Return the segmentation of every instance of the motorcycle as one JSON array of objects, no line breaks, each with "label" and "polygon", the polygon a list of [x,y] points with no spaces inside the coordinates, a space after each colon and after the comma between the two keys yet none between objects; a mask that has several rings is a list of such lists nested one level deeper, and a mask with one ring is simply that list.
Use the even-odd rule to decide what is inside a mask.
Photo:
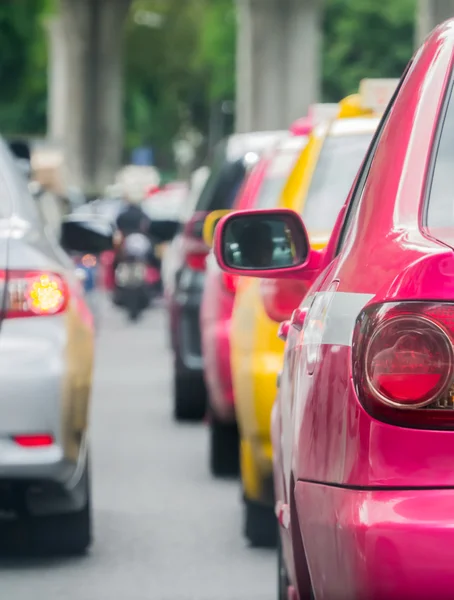
[{"label": "motorcycle", "polygon": [[115,285],[114,294],[114,303],[127,309],[130,320],[136,321],[140,315],[150,304],[153,297],[149,290],[160,282],[160,272],[149,264],[153,249],[153,244],[147,236],[140,233],[132,233],[123,238],[119,249],[114,274]]}]

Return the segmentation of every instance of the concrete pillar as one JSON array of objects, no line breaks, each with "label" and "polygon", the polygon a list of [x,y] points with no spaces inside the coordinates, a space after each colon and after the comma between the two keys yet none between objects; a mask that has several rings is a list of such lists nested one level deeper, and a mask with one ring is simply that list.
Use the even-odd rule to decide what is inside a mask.
[{"label": "concrete pillar", "polygon": [[122,83],[122,56],[123,26],[131,0],[60,0],[61,16],[67,51],[67,71],[66,88],[67,108],[65,128],[65,147],[69,169],[73,182],[90,194],[98,192],[112,181],[115,172],[120,165],[123,144]]},{"label": "concrete pillar", "polygon": [[67,61],[67,48],[62,20],[60,16],[52,17],[47,23],[48,41],[48,57],[49,55],[48,68],[48,137],[55,141],[62,143],[64,139],[68,108],[67,87],[68,66]]},{"label": "concrete pillar", "polygon": [[421,45],[425,38],[437,25],[450,18],[454,17],[454,0],[418,0],[417,9],[415,40],[417,48]]},{"label": "concrete pillar", "polygon": [[320,87],[320,22],[321,4],[319,0],[237,0],[238,19],[237,66],[237,115],[236,128],[238,132],[258,130],[287,128],[294,120],[304,115],[311,103],[318,100]]}]

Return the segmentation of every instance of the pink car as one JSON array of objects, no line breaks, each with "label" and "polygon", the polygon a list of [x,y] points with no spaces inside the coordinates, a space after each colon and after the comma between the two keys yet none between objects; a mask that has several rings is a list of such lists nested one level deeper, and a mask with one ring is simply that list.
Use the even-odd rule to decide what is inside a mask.
[{"label": "pink car", "polygon": [[[230,362],[230,326],[236,290],[236,278],[222,272],[211,254],[207,261],[207,270],[201,309],[201,329],[204,364],[204,374],[209,396],[210,438],[210,470],[214,476],[227,476],[236,475],[239,470],[239,442],[235,414]],[[293,125],[288,135],[263,154],[258,164],[254,167],[237,196],[233,209],[239,210],[277,206],[281,190],[292,167],[308,138],[311,128],[311,122],[306,118],[302,118]]]},{"label": "pink car", "polygon": [[[450,599],[454,597],[454,99],[452,92],[454,72],[454,19],[436,29],[412,59],[385,114],[324,253],[311,250],[300,216],[288,210],[258,211],[226,216],[218,225],[215,238],[216,256],[227,273],[272,278],[312,278],[314,283],[290,322],[281,326],[281,337],[287,337],[285,363],[272,421],[277,509],[281,536],[278,598],[330,600]],[[246,245],[254,228],[263,235],[254,247]]]}]

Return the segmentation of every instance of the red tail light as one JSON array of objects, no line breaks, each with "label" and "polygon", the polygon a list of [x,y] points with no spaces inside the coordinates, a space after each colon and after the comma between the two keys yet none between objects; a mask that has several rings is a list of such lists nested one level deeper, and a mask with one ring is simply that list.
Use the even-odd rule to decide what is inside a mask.
[{"label": "red tail light", "polygon": [[398,425],[423,428],[454,428],[454,354],[453,350],[454,330],[454,305],[437,303],[408,302],[377,305],[366,309],[358,319],[353,342],[353,372],[358,395],[367,411],[375,417]]},{"label": "red tail light", "polygon": [[196,252],[192,253],[188,253],[186,256],[186,262],[187,266],[194,270],[199,271],[205,271],[206,267],[206,263],[207,253],[205,252]]},{"label": "red tail light", "polygon": [[226,291],[232,294],[235,294],[236,292],[237,287],[238,277],[224,272],[222,272],[222,280],[224,288]]},{"label": "red tail light", "polygon": [[0,271],[0,285],[6,286],[6,297],[4,311],[4,318],[14,318],[53,315],[63,312],[68,304],[68,289],[61,276],[53,273],[33,271],[17,271]]},{"label": "red tail light", "polygon": [[265,310],[269,318],[279,323],[291,318],[293,312],[299,305],[306,294],[310,286],[308,282],[297,280],[262,280],[260,285],[262,298]]},{"label": "red tail light", "polygon": [[13,437],[13,441],[20,446],[25,447],[42,447],[51,446],[54,441],[52,436],[47,434],[28,434],[26,435],[18,435]]}]

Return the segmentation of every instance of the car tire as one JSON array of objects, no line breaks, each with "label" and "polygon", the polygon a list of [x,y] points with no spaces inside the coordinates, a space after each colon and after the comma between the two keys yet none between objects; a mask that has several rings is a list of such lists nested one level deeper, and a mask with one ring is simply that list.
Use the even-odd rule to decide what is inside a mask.
[{"label": "car tire", "polygon": [[287,573],[283,557],[282,546],[280,536],[278,532],[277,536],[277,540],[278,578],[278,589],[277,600],[288,600],[288,588],[290,584]]},{"label": "car tire", "polygon": [[62,555],[83,555],[88,549],[92,541],[91,494],[89,476],[89,468],[87,463],[86,471],[82,477],[86,477],[86,495],[83,507],[77,511],[63,514],[41,517],[33,517],[31,521],[33,546],[36,551],[43,554]]},{"label": "car tire", "polygon": [[278,533],[276,516],[272,508],[249,500],[245,500],[244,531],[245,536],[253,547],[273,548],[276,547]]},{"label": "car tire", "polygon": [[202,381],[198,381],[194,377],[190,377],[176,372],[174,376],[174,389],[173,393],[174,401],[174,418],[178,421],[201,421],[205,417],[206,409],[206,392]]},{"label": "car tire", "polygon": [[223,423],[212,416],[210,423],[210,472],[216,477],[235,477],[239,475],[239,437],[237,423]]}]

